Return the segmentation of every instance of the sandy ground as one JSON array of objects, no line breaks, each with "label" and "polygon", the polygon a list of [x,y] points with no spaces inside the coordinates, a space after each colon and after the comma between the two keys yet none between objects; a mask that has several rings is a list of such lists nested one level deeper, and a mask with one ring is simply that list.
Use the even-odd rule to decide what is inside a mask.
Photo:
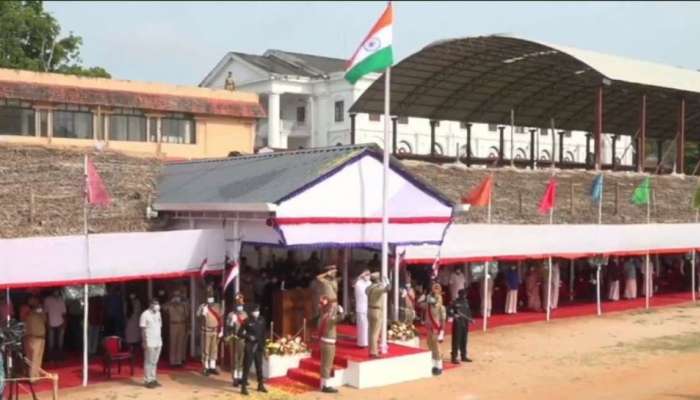
[{"label": "sandy ground", "polygon": [[[462,400],[485,399],[612,399],[616,400],[629,399],[700,400],[700,306],[683,306],[613,314],[600,317],[587,317],[499,328],[485,333],[472,333],[469,344],[470,356],[476,361],[447,372],[441,376],[377,389],[358,390],[342,387],[339,395],[326,395],[316,391],[294,396],[274,389],[267,396],[252,392],[251,399],[325,399],[332,398],[355,399],[455,399]],[[140,387],[138,380],[101,384],[88,388],[61,391],[61,399],[80,400],[156,400],[197,400],[240,398],[223,376],[217,380],[204,378],[193,373],[183,373],[161,378],[164,387],[158,390],[150,390]],[[443,347],[448,355],[446,342]]]}]

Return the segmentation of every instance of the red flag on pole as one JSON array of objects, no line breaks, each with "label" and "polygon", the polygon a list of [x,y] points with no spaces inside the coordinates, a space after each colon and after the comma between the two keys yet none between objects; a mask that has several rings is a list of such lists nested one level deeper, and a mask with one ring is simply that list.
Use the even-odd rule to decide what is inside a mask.
[{"label": "red flag on pole", "polygon": [[492,175],[489,175],[475,189],[466,196],[462,197],[462,204],[469,204],[476,207],[479,206],[483,207],[488,206],[492,193],[493,179]]},{"label": "red flag on pole", "polygon": [[111,200],[110,196],[101,178],[94,165],[88,156],[86,156],[86,176],[87,198],[89,204],[100,206],[106,206],[110,204]]},{"label": "red flag on pole", "polygon": [[538,210],[541,214],[547,214],[555,207],[557,183],[556,179],[552,177],[550,179],[544,194],[540,202]]}]

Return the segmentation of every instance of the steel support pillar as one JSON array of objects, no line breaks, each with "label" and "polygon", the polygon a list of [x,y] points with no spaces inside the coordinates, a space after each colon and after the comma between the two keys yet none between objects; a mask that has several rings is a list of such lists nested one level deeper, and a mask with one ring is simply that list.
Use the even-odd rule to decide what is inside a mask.
[{"label": "steel support pillar", "polygon": [[646,156],[646,117],[647,99],[646,94],[643,94],[641,99],[640,118],[640,127],[638,141],[637,164],[637,172],[644,172],[644,167]]},{"label": "steel support pillar", "polygon": [[505,128],[504,126],[500,126],[498,127],[499,131],[499,141],[498,160],[498,164],[501,165],[503,164],[504,156],[504,132]]},{"label": "steel support pillar", "polygon": [[617,140],[620,138],[616,135],[612,135],[611,156],[611,163],[613,172],[615,170],[617,165],[616,158],[616,146]]},{"label": "steel support pillar", "polygon": [[466,160],[466,165],[469,166],[471,165],[471,158],[472,154],[471,147],[471,130],[472,124],[467,122],[466,125],[466,156],[465,154]]},{"label": "steel support pillar", "polygon": [[431,157],[434,157],[436,153],[435,150],[436,139],[436,135],[435,131],[436,129],[437,121],[433,120],[430,120],[430,153]]},{"label": "steel support pillar", "polygon": [[530,129],[530,167],[533,171],[535,168],[535,137],[537,129]]},{"label": "steel support pillar", "polygon": [[681,98],[679,111],[678,130],[677,138],[676,143],[676,172],[680,174],[684,174],[685,160],[685,134],[686,106],[686,102],[685,98]]},{"label": "steel support pillar", "polygon": [[350,116],[350,142],[352,145],[356,144],[356,113],[352,113],[348,116]]},{"label": "steel support pillar", "polygon": [[603,123],[603,86],[601,85],[596,89],[595,114],[594,146],[595,157],[594,162],[595,170],[600,170],[601,168],[602,155],[601,150],[602,143]]}]

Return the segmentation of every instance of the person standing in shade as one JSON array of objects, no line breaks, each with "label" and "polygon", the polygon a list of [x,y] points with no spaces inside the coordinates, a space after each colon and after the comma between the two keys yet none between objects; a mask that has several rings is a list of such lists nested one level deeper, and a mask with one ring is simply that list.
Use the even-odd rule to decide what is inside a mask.
[{"label": "person standing in shade", "polygon": [[465,288],[465,276],[462,271],[462,266],[455,266],[449,278],[450,301],[455,301],[458,297],[459,291]]},{"label": "person standing in shade", "polygon": [[183,301],[179,290],[173,291],[173,297],[165,306],[165,311],[168,317],[169,331],[168,329],[169,338],[168,342],[169,352],[169,362],[172,367],[180,367],[184,365],[185,361],[185,356],[187,345],[187,334],[190,314],[188,305]]},{"label": "person standing in shade", "polygon": [[67,311],[64,299],[62,297],[59,289],[55,289],[50,296],[45,299],[43,309],[47,312],[49,326],[48,335],[48,351],[51,359],[61,359],[63,356],[63,349],[65,330],[65,319]]},{"label": "person standing in shade", "polygon": [[235,309],[228,314],[226,323],[227,335],[227,341],[229,344],[229,353],[231,362],[232,382],[233,387],[239,386],[242,378],[244,353],[245,349],[245,342],[243,338],[238,337],[238,332],[247,319],[247,314],[244,309],[244,297],[242,293],[237,293],[235,297]]},{"label": "person standing in shade", "polygon": [[460,289],[458,296],[449,308],[448,315],[452,322],[452,331],[451,362],[458,365],[461,354],[461,361],[468,362],[473,361],[467,357],[467,349],[469,325],[473,322],[471,311],[467,297],[467,293],[466,289]]},{"label": "person standing in shade", "polygon": [[410,280],[406,282],[404,289],[402,289],[401,294],[404,302],[403,313],[403,319],[404,323],[412,326],[416,317],[416,293],[411,284]]},{"label": "person standing in shade", "polygon": [[637,296],[637,268],[633,257],[629,257],[624,263],[623,267],[623,271],[625,279],[625,283],[624,296],[625,299],[635,299]]},{"label": "person standing in shade", "polygon": [[376,272],[370,275],[371,285],[366,290],[368,302],[369,340],[369,351],[371,359],[380,357],[379,350],[379,340],[383,321],[384,299],[385,294],[389,291],[389,282],[385,277],[380,283],[380,274]]},{"label": "person standing in shade", "polygon": [[201,328],[201,357],[203,368],[203,375],[207,376],[211,374],[218,375],[219,373],[216,366],[218,355],[218,348],[219,340],[223,335],[223,322],[222,313],[220,307],[215,301],[213,291],[209,288],[208,293],[207,302],[201,305],[198,310],[197,315],[202,319]]},{"label": "person standing in shade", "polygon": [[446,320],[446,311],[442,301],[442,288],[440,284],[436,282],[432,284],[431,291],[425,298],[425,324],[427,331],[427,344],[432,354],[433,367],[432,372],[433,375],[441,375],[443,364],[439,344],[444,340],[444,328]]},{"label": "person standing in shade", "polygon": [[40,304],[35,304],[26,316],[25,321],[24,352],[29,361],[29,376],[32,382],[39,376],[39,370],[41,369],[45,347],[46,337],[47,322],[48,317]]},{"label": "person standing in shade", "polygon": [[241,395],[248,395],[248,378],[251,366],[255,363],[256,374],[258,386],[257,390],[266,394],[267,390],[265,387],[262,370],[262,359],[264,354],[266,337],[265,332],[266,326],[264,318],[260,316],[260,308],[256,304],[252,309],[250,317],[243,323],[237,335],[245,341],[244,347],[243,370],[241,381]]},{"label": "person standing in shade", "polygon": [[620,264],[617,256],[610,257],[606,270],[608,281],[608,299],[612,301],[618,301],[620,298],[620,281],[622,273]]},{"label": "person standing in shade", "polygon": [[336,393],[339,391],[330,385],[330,379],[332,378],[333,368],[336,346],[336,324],[342,320],[343,308],[336,303],[331,303],[327,297],[323,296],[320,300],[320,312],[319,330],[318,334],[320,339],[320,375],[321,379],[320,386],[321,391],[325,393]]},{"label": "person standing in shade", "polygon": [[89,353],[92,356],[96,354],[98,349],[98,345],[100,341],[100,337],[104,326],[104,319],[103,296],[96,296],[89,299],[88,315],[89,323],[88,335]]},{"label": "person standing in shade", "polygon": [[133,352],[136,349],[138,344],[142,341],[141,335],[141,331],[139,326],[142,309],[141,303],[135,293],[130,293],[127,302],[127,320],[125,332],[125,339],[127,344]]},{"label": "person standing in shade", "polygon": [[162,320],[160,310],[160,305],[157,299],[155,298],[151,300],[150,307],[143,312],[140,317],[139,323],[142,333],[142,345],[144,352],[144,383],[147,388],[153,388],[161,386],[157,379],[157,366],[163,344],[162,337]]},{"label": "person standing in shade", "polygon": [[528,269],[528,271],[525,280],[525,286],[527,295],[527,299],[528,309],[535,311],[542,311],[542,304],[540,296],[540,291],[539,287],[540,285],[541,275],[538,270],[539,267],[534,264],[531,264]]},{"label": "person standing in shade", "polygon": [[357,346],[363,348],[368,347],[368,335],[369,331],[368,324],[368,302],[366,290],[371,284],[370,281],[370,271],[366,268],[357,279],[354,285],[355,303],[357,334]]},{"label": "person standing in shade", "polygon": [[505,314],[517,314],[518,292],[520,284],[520,274],[517,265],[514,264],[509,267],[505,273],[505,281],[507,289],[506,299]]}]

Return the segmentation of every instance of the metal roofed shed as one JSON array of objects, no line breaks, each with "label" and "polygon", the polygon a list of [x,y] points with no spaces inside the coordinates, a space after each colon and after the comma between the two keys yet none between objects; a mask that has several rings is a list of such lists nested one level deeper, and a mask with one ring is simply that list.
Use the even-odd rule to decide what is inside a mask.
[{"label": "metal roofed shed", "polygon": [[[246,219],[246,215],[257,214],[257,221],[244,221],[240,228],[243,242],[281,244],[289,246],[328,246],[375,245],[381,242],[381,152],[375,145],[357,145],[272,153],[215,160],[170,164],[165,167],[158,186],[159,198],[153,207],[160,212],[168,212],[185,217],[207,213],[215,226],[221,226],[220,220]],[[389,182],[389,233],[390,243],[439,243],[445,228],[451,218],[453,204],[447,197],[415,177],[397,161],[392,160]],[[246,229],[253,233],[246,238]]]},{"label": "metal roofed shed", "polygon": [[[634,136],[639,132],[637,147],[644,150],[646,137],[677,141],[677,154],[682,154],[686,138],[700,139],[700,72],[513,37],[492,35],[444,40],[429,45],[403,60],[392,68],[391,95],[391,114],[440,120],[449,120],[510,125],[512,109],[518,126],[540,127],[593,132],[595,141],[596,167],[600,168],[600,138],[603,132]],[[350,112],[379,113],[383,111],[383,79],[377,79],[351,107]],[[683,157],[677,157],[677,167],[683,171]]]}]

